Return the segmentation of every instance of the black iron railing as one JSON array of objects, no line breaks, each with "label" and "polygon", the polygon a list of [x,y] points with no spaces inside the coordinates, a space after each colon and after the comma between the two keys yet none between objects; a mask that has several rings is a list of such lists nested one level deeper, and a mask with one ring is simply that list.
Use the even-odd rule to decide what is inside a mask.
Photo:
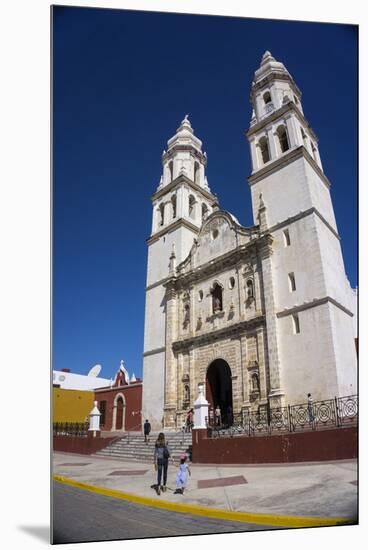
[{"label": "black iron railing", "polygon": [[88,433],[89,426],[89,422],[77,423],[60,423],[56,422],[58,423],[53,423],[53,435],[55,436],[57,435],[79,437],[87,437]]},{"label": "black iron railing", "polygon": [[213,418],[207,419],[207,425],[210,430],[210,437],[233,437],[237,435],[246,435],[250,436],[261,435],[271,435],[279,433],[285,433],[316,430],[332,427],[344,427],[357,424],[358,418],[358,395],[354,395],[321,401],[291,405],[276,408],[264,407],[255,412],[246,411],[236,414],[231,414],[231,419],[222,419],[218,425]]}]

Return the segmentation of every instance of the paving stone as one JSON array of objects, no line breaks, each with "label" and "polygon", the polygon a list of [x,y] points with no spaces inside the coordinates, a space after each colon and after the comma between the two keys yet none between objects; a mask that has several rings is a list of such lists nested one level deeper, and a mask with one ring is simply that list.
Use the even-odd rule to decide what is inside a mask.
[{"label": "paving stone", "polygon": [[236,485],[245,484],[247,483],[247,480],[241,475],[239,476],[224,477],[220,478],[203,480],[198,480],[198,488],[200,489],[202,488],[221,487]]},{"label": "paving stone", "polygon": [[73,463],[65,463],[59,465],[61,466],[86,466],[90,464],[91,463],[75,463],[71,462]]},{"label": "paving stone", "polygon": [[140,475],[144,475],[149,470],[117,470],[107,474],[110,476],[120,476],[127,475],[131,476]]}]

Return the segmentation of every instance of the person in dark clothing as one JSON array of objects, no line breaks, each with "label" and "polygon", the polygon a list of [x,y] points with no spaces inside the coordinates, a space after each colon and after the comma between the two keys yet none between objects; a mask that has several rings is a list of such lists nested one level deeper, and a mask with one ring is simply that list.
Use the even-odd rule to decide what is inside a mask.
[{"label": "person in dark clothing", "polygon": [[149,441],[149,435],[151,431],[151,426],[150,422],[146,419],[143,427],[144,435],[144,440],[147,444]]},{"label": "person in dark clothing", "polygon": [[187,415],[186,420],[186,430],[187,432],[191,432],[193,425],[193,418],[194,416],[193,409],[190,409]]},{"label": "person in dark clothing", "polygon": [[[160,432],[158,436],[155,446],[154,455],[154,465],[157,472],[157,486],[156,491],[159,496],[161,491],[165,492],[166,488],[168,465],[168,461],[170,457],[170,452],[167,443],[166,444],[164,433]],[[160,484],[163,477],[163,485]]]},{"label": "person in dark clothing", "polygon": [[307,404],[307,408],[309,420],[309,422],[313,422],[314,421],[313,406],[313,400],[310,392],[307,395],[307,400],[308,400]]}]

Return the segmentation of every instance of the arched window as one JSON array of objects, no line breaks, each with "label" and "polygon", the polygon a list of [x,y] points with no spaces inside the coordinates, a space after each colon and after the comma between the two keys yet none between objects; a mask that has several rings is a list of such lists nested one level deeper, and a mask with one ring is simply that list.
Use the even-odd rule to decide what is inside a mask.
[{"label": "arched window", "polygon": [[194,196],[192,195],[190,195],[189,198],[189,216],[194,219],[195,215],[195,205],[196,201]]},{"label": "arched window", "polygon": [[199,184],[200,174],[200,167],[198,162],[195,162],[194,167],[194,182],[198,184]]},{"label": "arched window", "polygon": [[159,206],[160,217],[159,224],[161,226],[165,225],[164,224],[164,203],[161,203]]},{"label": "arched window", "polygon": [[284,245],[285,247],[290,246],[291,243],[290,238],[289,229],[285,229],[283,232],[284,240]]},{"label": "arched window", "polygon": [[289,284],[289,288],[291,292],[295,291],[296,290],[296,286],[295,277],[294,273],[290,273],[288,274]]},{"label": "arched window", "polygon": [[234,289],[235,285],[235,279],[234,277],[230,277],[229,282],[229,289]]},{"label": "arched window", "polygon": [[169,164],[170,181],[170,183],[173,179],[173,161],[170,161]]},{"label": "arched window", "polygon": [[202,203],[202,222],[207,218],[208,214],[208,208],[206,204],[204,203]]},{"label": "arched window", "polygon": [[259,145],[262,157],[262,160],[264,164],[268,162],[270,159],[270,155],[268,141],[266,137],[262,137],[259,141]]},{"label": "arched window", "polygon": [[286,151],[290,148],[289,146],[289,142],[286,129],[284,125],[277,127],[277,133],[279,141],[281,152],[285,152]]},{"label": "arched window", "polygon": [[300,333],[300,327],[298,314],[294,314],[292,315],[293,327],[293,333],[296,334]]},{"label": "arched window", "polygon": [[268,91],[264,93],[263,96],[264,103],[267,104],[272,102],[272,99],[269,91]]},{"label": "arched window", "polygon": [[253,373],[251,379],[251,383],[252,391],[259,391],[260,388],[259,383],[259,377],[257,373]]},{"label": "arched window", "polygon": [[172,215],[173,219],[176,218],[176,212],[177,202],[176,195],[174,195],[171,197],[172,209]]},{"label": "arched window", "polygon": [[252,279],[248,279],[246,283],[246,297],[247,299],[251,299],[254,298],[254,288],[253,281]]},{"label": "arched window", "polygon": [[223,310],[223,295],[222,297],[223,290],[221,286],[217,283],[216,282],[212,290],[212,297],[213,313],[216,313]]}]

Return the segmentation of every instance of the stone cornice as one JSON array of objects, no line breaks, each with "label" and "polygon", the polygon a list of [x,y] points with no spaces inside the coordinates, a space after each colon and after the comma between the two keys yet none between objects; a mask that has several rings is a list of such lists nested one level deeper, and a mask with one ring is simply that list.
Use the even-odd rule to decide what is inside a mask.
[{"label": "stone cornice", "polygon": [[348,309],[330,296],[326,296],[326,297],[318,299],[313,299],[312,301],[288,308],[285,309],[276,313],[277,318],[281,318],[293,314],[297,313],[304,310],[319,306],[327,303],[331,303],[340,309],[345,313],[352,317],[355,315]]},{"label": "stone cornice", "polygon": [[204,196],[207,199],[217,204],[217,197],[210,192],[205,189],[194,182],[185,175],[181,174],[171,182],[167,185],[157,191],[152,195],[151,199],[153,202],[159,199],[167,193],[171,192],[179,186],[183,184],[187,184],[190,188]]},{"label": "stone cornice", "polygon": [[243,333],[249,329],[261,325],[265,323],[265,318],[263,314],[248,320],[243,321],[215,330],[196,336],[189,337],[184,339],[178,340],[172,343],[172,348],[174,352],[182,351],[195,346],[207,344],[218,340],[225,337],[232,337]]},{"label": "stone cornice", "polygon": [[162,161],[164,162],[167,160],[171,159],[177,151],[189,151],[196,157],[206,166],[207,164],[207,158],[202,152],[197,150],[193,145],[186,145],[176,144],[165,152],[162,156]]},{"label": "stone cornice", "polygon": [[292,149],[287,153],[268,163],[263,167],[248,177],[248,184],[251,186],[266,177],[277,171],[284,166],[302,157],[304,157],[318,174],[322,181],[329,190],[331,184],[328,179],[317,164],[303,145],[296,148]]},{"label": "stone cornice", "polygon": [[183,226],[193,231],[197,236],[201,228],[193,224],[184,218],[180,218],[174,222],[169,224],[159,231],[155,233],[147,239],[147,244],[149,245],[156,241],[160,239],[160,237],[175,230],[176,229]]},{"label": "stone cornice", "polygon": [[172,276],[167,276],[169,277],[166,277],[157,281],[156,282],[149,285],[147,285],[145,290],[148,291],[158,286],[164,285],[171,277]]},{"label": "stone cornice", "polygon": [[248,243],[241,245],[234,249],[196,268],[192,269],[186,273],[178,274],[176,278],[176,288],[179,289],[185,288],[237,264],[246,257],[257,253],[257,248],[260,250],[266,246],[267,248],[272,242],[272,236],[266,233],[265,235],[251,240]]},{"label": "stone cornice", "polygon": [[312,214],[316,214],[327,227],[334,235],[338,239],[340,240],[340,236],[336,231],[327,221],[318,210],[314,207],[301,212],[294,216],[290,217],[285,220],[274,225],[266,230],[271,233],[275,231],[291,224],[299,220]]},{"label": "stone cornice", "polygon": [[157,348],[147,351],[143,353],[143,357],[145,357],[156,354],[165,352],[166,351],[166,347],[165,346],[163,347]]},{"label": "stone cornice", "polygon": [[274,122],[287,113],[290,112],[296,115],[300,122],[307,128],[314,140],[318,143],[318,138],[313,129],[310,125],[308,121],[293,101],[289,101],[284,105],[280,108],[273,111],[268,115],[252,126],[246,131],[245,135],[249,138],[254,134],[261,130],[264,127]]}]

